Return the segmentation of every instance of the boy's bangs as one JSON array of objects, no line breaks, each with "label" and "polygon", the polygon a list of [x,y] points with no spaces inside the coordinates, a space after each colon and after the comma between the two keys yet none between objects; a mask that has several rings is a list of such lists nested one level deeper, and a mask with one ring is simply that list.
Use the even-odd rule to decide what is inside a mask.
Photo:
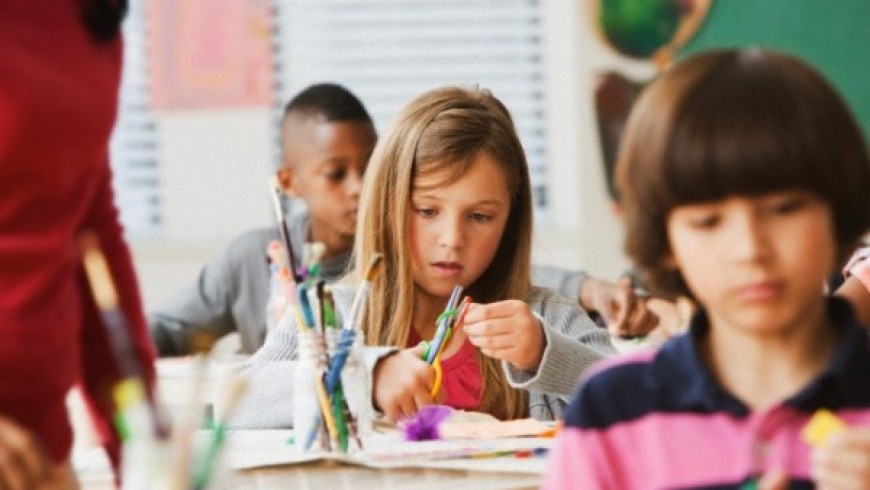
[{"label": "boy's bangs", "polygon": [[[768,73],[756,73],[754,77],[741,76],[731,80],[726,76],[711,82],[705,88],[690,95],[685,101],[666,149],[666,183],[674,205],[720,200],[735,195],[756,195],[789,189],[804,189],[824,196],[828,178],[824,158],[814,135],[802,128],[813,127],[802,119],[799,101],[780,85],[772,83]],[[728,107],[728,111],[716,112],[710,110],[711,100],[718,107]]]}]

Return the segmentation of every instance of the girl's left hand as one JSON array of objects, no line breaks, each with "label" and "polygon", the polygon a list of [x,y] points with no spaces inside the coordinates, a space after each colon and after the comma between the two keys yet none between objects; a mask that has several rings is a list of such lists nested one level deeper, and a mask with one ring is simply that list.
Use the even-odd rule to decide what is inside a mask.
[{"label": "girl's left hand", "polygon": [[489,304],[470,304],[462,328],[472,344],[479,348],[484,355],[507,361],[523,371],[536,371],[543,353],[545,340],[542,325],[532,313],[527,304],[519,300],[506,300]]},{"label": "girl's left hand", "polygon": [[812,476],[819,489],[827,490],[838,489],[865,489],[870,488],[870,427],[853,427],[848,430],[835,436],[827,443],[813,451]]}]

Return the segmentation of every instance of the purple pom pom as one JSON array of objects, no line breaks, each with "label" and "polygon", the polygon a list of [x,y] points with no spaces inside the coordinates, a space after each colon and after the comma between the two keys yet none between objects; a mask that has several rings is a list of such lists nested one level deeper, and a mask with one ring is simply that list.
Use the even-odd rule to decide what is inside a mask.
[{"label": "purple pom pom", "polygon": [[424,407],[415,415],[401,421],[400,424],[404,432],[406,441],[416,441],[435,440],[440,439],[439,425],[453,413],[453,408],[443,405],[430,405]]}]

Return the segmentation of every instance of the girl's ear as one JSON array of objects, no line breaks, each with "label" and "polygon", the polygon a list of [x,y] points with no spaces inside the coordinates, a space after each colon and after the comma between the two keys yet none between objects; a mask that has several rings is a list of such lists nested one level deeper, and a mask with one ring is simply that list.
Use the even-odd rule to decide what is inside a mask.
[{"label": "girl's ear", "polygon": [[276,171],[277,178],[283,190],[288,197],[297,198],[299,197],[299,193],[296,181],[297,177],[296,173],[290,165],[284,164]]}]

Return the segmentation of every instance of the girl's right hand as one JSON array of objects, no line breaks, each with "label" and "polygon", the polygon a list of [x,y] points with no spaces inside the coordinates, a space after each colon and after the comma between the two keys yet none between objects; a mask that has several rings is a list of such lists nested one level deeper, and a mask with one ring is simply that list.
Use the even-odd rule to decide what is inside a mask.
[{"label": "girl's right hand", "polygon": [[585,309],[598,312],[603,318],[611,335],[626,338],[646,335],[659,324],[659,318],[656,313],[647,307],[647,303],[644,298],[638,297],[629,278],[622,278],[616,284],[590,277],[583,281],[580,299],[580,303]]},{"label": "girl's right hand", "polygon": [[48,481],[51,475],[52,464],[43,452],[35,438],[27,431],[14,422],[0,415],[0,490],[21,490],[39,488]]},{"label": "girl's right hand", "polygon": [[431,366],[421,359],[424,349],[421,344],[380,359],[375,366],[373,380],[375,404],[391,419],[395,421],[414,415],[421,407],[435,403],[430,393],[434,382],[435,375],[434,370]]}]

